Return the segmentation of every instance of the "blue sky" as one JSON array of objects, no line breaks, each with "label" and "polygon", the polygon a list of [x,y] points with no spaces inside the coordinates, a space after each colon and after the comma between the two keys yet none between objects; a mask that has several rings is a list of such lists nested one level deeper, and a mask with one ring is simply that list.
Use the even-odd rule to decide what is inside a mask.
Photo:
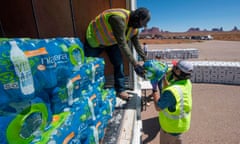
[{"label": "blue sky", "polygon": [[212,30],[212,28],[220,28],[222,27],[224,31],[232,30],[235,25],[240,30],[240,0],[136,0],[137,4],[137,7],[145,7],[149,9],[151,13],[151,19],[148,24],[148,28],[157,27],[161,30],[173,32],[183,32],[187,31],[190,27],[197,28],[197,26],[201,30],[207,29],[208,30]]}]

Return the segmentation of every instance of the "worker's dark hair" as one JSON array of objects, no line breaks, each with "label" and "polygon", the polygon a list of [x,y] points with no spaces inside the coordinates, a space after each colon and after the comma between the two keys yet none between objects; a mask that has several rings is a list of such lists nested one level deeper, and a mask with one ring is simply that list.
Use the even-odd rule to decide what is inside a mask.
[{"label": "worker's dark hair", "polygon": [[175,68],[180,70],[181,71],[180,75],[177,75],[173,70],[173,74],[180,80],[184,80],[192,78],[191,77],[191,73],[186,73],[184,72],[176,66],[174,66]]},{"label": "worker's dark hair", "polygon": [[130,25],[136,25],[141,21],[139,20],[143,20],[147,22],[149,21],[151,17],[150,14],[149,10],[146,8],[141,7],[139,8],[135,9],[137,10],[132,11],[130,15],[130,19],[129,22],[130,20]]},{"label": "worker's dark hair", "polygon": [[191,74],[184,73],[182,70],[180,76],[179,74],[179,79],[183,80],[188,79],[192,78],[191,77]]},{"label": "worker's dark hair", "polygon": [[132,13],[135,19],[142,20],[149,19],[150,21],[150,13],[148,9],[146,8],[141,7],[139,8],[134,11],[132,12],[134,13]]}]

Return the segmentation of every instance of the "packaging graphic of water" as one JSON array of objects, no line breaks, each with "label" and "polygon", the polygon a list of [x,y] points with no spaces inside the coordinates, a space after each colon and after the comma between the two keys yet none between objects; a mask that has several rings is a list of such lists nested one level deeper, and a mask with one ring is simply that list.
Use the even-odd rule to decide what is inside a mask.
[{"label": "packaging graphic of water", "polygon": [[90,85],[89,85],[87,90],[83,90],[81,96],[82,94],[83,98],[87,98],[89,103],[90,107],[95,114],[97,114],[99,110],[99,100],[98,98],[99,94],[97,90],[93,89],[94,88]]},{"label": "packaging graphic of water", "polygon": [[156,60],[149,60],[145,61],[143,66],[146,71],[147,71],[146,76],[147,79],[153,81],[151,82],[158,81],[164,76],[164,75],[167,71],[168,69],[168,65],[165,63],[160,62]]},{"label": "packaging graphic of water", "polygon": [[108,89],[103,89],[99,92],[101,92],[100,97],[98,97],[99,102],[99,106],[98,111],[103,116],[108,116],[106,117],[107,121],[106,119],[107,122],[112,116],[112,112],[114,111],[116,103],[116,92],[114,88],[106,88]]},{"label": "packaging graphic of water", "polygon": [[85,59],[85,63],[89,65],[90,66],[88,66],[90,70],[91,68],[92,74],[92,82],[94,82],[100,78],[100,77],[104,76],[104,70],[105,62],[103,58],[87,57]]},{"label": "packaging graphic of water", "polygon": [[73,103],[72,107],[65,108],[64,111],[65,112],[70,112],[69,116],[65,119],[61,126],[57,128],[53,131],[52,132],[49,139],[48,144],[68,143],[80,143],[81,140],[85,140],[88,136],[89,132],[90,134],[89,127],[92,123],[93,124],[94,119],[96,119],[93,111],[92,105],[90,101],[84,100],[86,101],[77,101]]},{"label": "packaging graphic of water", "polygon": [[90,107],[90,110],[92,114],[92,119],[95,120],[96,119],[94,110],[94,106],[92,100],[89,98],[87,98],[89,107]]},{"label": "packaging graphic of water", "polygon": [[[51,102],[53,113],[60,113],[64,108],[68,106],[72,106],[74,102],[74,99],[78,98],[81,100],[83,100],[85,98],[90,97],[93,95],[93,91],[90,84],[90,80],[86,72],[86,67],[82,66],[84,67],[78,71],[74,73],[69,77],[68,82],[64,85],[60,85],[54,88],[51,93]],[[92,97],[92,100],[94,104],[94,107],[96,104],[96,98]]]},{"label": "packaging graphic of water", "polygon": [[51,96],[51,100],[50,98],[52,112],[55,114],[57,114],[63,111],[63,109],[67,107],[68,105],[68,97],[67,90],[66,86],[58,86],[60,87],[55,87],[52,91]]},{"label": "packaging graphic of water", "polygon": [[[48,143],[52,144],[56,143],[73,143],[98,144],[100,139],[104,137],[104,130],[107,125],[107,121],[111,118],[114,107],[116,95],[111,89],[104,90],[105,79],[104,74],[104,60],[100,58],[90,58],[85,61],[82,47],[78,38],[53,38],[51,39],[12,39],[13,43],[3,40],[7,45],[4,50],[6,50],[1,56],[5,61],[1,65],[3,68],[1,72],[6,72],[11,73],[14,77],[7,83],[1,80],[0,87],[0,93],[5,95],[0,103],[0,114],[2,114],[2,110],[8,110],[3,114],[7,115],[10,113],[19,113],[23,110],[22,103],[31,94],[35,98],[39,98],[42,100],[35,104],[37,101],[32,102],[27,105],[32,108],[19,115],[21,119],[25,119],[20,123],[18,117],[15,121],[13,117],[1,117],[1,122],[11,125],[10,130],[6,131],[7,127],[1,128],[4,125],[0,124],[0,143],[8,143],[2,140],[2,136],[7,140],[6,136],[13,139],[14,141],[19,140],[23,143]],[[16,49],[12,48],[13,45],[18,47],[22,54],[17,53],[20,58],[24,58],[26,62],[20,65],[15,57]],[[13,90],[23,95],[20,103],[17,101],[13,101]],[[54,123],[50,123],[52,114],[61,114],[67,112]],[[32,92],[27,91],[27,76],[31,75],[30,79],[33,87]],[[21,124],[17,130],[19,134],[12,136],[13,132],[19,124]],[[10,70],[4,65],[13,63]],[[9,122],[13,119],[15,124]],[[14,88],[15,82],[18,87]],[[78,69],[72,69],[78,66]]]},{"label": "packaging graphic of water", "polygon": [[71,106],[72,106],[73,102],[73,91],[74,87],[73,89],[73,84],[71,80],[69,80],[66,87],[67,87],[67,92],[68,90],[67,94],[68,92],[68,105]]},{"label": "packaging graphic of water", "polygon": [[[72,124],[76,131],[76,135],[75,136],[71,141],[73,143],[79,143],[77,142],[83,143],[89,138],[89,134],[93,135],[92,134],[92,131],[89,126],[92,124],[93,124],[93,119],[95,119],[95,115],[94,114],[90,109],[94,109],[89,107],[91,107],[91,104],[86,100],[84,101],[74,103],[74,107],[70,109],[76,112],[74,119],[74,123],[72,123]],[[90,141],[92,141],[91,139]]]},{"label": "packaging graphic of water", "polygon": [[104,125],[107,125],[108,121],[110,120],[112,116],[113,110],[114,109],[112,104],[111,101],[112,100],[109,100],[105,101],[103,105],[99,108],[99,115],[96,117],[100,116],[102,121]]},{"label": "packaging graphic of water", "polygon": [[54,144],[63,143],[68,143],[75,135],[76,131],[74,129],[74,125],[76,124],[76,120],[74,120],[74,118],[76,114],[75,113],[77,112],[71,112],[66,118],[63,123],[59,127],[52,131],[48,144],[52,144],[56,143]]},{"label": "packaging graphic of water", "polygon": [[116,104],[116,92],[114,88],[109,88],[105,90],[108,90],[108,96],[107,97],[110,101],[112,105],[112,110],[113,112]]},{"label": "packaging graphic of water", "polygon": [[53,143],[57,143],[52,139],[51,138],[52,134],[61,126],[62,126],[66,119],[69,117],[70,113],[71,112],[62,112],[62,113],[54,115],[52,118],[52,119],[51,123],[47,126],[45,128],[43,133],[36,134],[36,135],[32,142],[30,143],[33,144],[40,144]]},{"label": "packaging graphic of water", "polygon": [[10,58],[14,66],[15,71],[19,79],[20,86],[21,90],[24,95],[28,95],[34,93],[34,86],[32,74],[31,69],[29,64],[28,59],[25,55],[23,51],[19,48],[16,42],[17,41],[10,41],[9,44],[11,45]]},{"label": "packaging graphic of water", "polygon": [[[34,138],[34,133],[38,131],[43,131],[43,130],[46,126],[48,122],[49,116],[48,109],[41,99],[36,97],[37,98],[35,98],[28,102],[30,104],[25,103],[25,109],[24,106],[19,106],[23,104],[18,103],[14,104],[18,106],[17,111],[14,113],[6,115],[0,115],[0,119],[1,123],[0,128],[0,133],[4,133],[0,140],[0,143],[17,143],[15,142],[26,144],[33,140]],[[21,111],[19,110],[22,109]]]},{"label": "packaging graphic of water", "polygon": [[86,90],[88,87],[88,86],[91,82],[90,78],[91,76],[90,77],[91,72],[88,68],[87,65],[83,64],[79,70],[74,72],[69,78],[70,79],[71,79],[75,89],[78,89],[80,93],[82,90]]},{"label": "packaging graphic of water", "polygon": [[65,37],[61,38],[57,38],[56,40],[57,40],[59,45],[62,49],[66,49],[66,51],[68,51],[71,64],[74,65],[74,70],[72,71],[76,71],[80,69],[79,68],[84,62],[84,54],[83,45],[79,39],[78,38],[70,37]]},{"label": "packaging graphic of water", "polygon": [[[104,120],[101,114],[100,114],[98,115],[97,115],[96,119],[93,124],[92,127],[93,125],[96,129],[95,134],[94,135],[98,134],[98,138],[98,139],[102,139],[104,136],[106,126],[106,122],[104,122]],[[96,137],[97,137],[97,136],[93,136]]]},{"label": "packaging graphic of water", "polygon": [[99,142],[98,129],[94,126],[90,126],[88,132],[87,139],[81,142],[84,144],[99,144]]}]

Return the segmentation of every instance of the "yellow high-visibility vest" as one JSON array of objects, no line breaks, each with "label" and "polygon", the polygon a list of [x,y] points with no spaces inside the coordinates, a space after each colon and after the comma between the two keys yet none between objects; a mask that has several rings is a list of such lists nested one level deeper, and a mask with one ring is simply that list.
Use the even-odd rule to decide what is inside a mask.
[{"label": "yellow high-visibility vest", "polygon": [[86,37],[88,42],[91,47],[108,46],[110,46],[116,44],[117,44],[117,42],[115,38],[111,27],[109,23],[108,22],[109,17],[113,15],[117,15],[123,18],[125,23],[125,31],[128,29],[128,30],[126,34],[126,39],[129,40],[132,36],[137,34],[139,29],[128,28],[128,25],[129,17],[131,12],[125,9],[115,8],[117,9],[110,9],[106,10],[102,13],[98,15],[95,19],[91,21],[87,29],[87,32]]},{"label": "yellow high-visibility vest", "polygon": [[159,122],[163,130],[169,133],[182,133],[188,131],[188,130],[190,127],[191,116],[192,104],[192,85],[190,80],[182,80],[175,82],[170,84],[170,85],[163,89],[163,93],[167,90],[171,92],[174,96],[176,100],[176,108],[175,112],[171,112],[166,108],[160,111],[159,114]]}]

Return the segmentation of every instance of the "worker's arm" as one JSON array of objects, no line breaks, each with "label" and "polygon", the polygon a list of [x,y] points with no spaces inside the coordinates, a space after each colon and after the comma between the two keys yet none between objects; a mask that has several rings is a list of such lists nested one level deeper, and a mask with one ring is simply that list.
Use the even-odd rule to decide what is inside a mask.
[{"label": "worker's arm", "polygon": [[154,92],[153,94],[155,106],[155,109],[158,111],[160,111],[166,108],[170,108],[170,110],[171,110],[175,109],[176,101],[175,97],[173,95],[170,91],[164,91],[163,93],[159,92],[158,94],[158,92]]},{"label": "worker's arm", "polygon": [[132,42],[134,46],[137,53],[139,54],[143,61],[147,60],[146,59],[146,56],[144,52],[143,48],[142,48],[137,35],[134,35],[131,39]]},{"label": "worker's arm", "polygon": [[133,66],[136,66],[138,64],[136,60],[135,60],[129,47],[127,43],[126,36],[125,37],[126,27],[128,26],[126,26],[123,18],[119,16],[115,15],[114,15],[109,18],[109,24],[111,25],[113,33],[115,37],[119,47],[123,52]]},{"label": "worker's arm", "polygon": [[160,111],[161,110],[159,106],[158,108],[158,102],[160,98],[160,96],[158,92],[156,91],[154,91],[152,95],[153,95],[154,99],[154,103],[155,109],[156,111]]},{"label": "worker's arm", "polygon": [[169,81],[167,79],[165,74],[163,78],[162,77],[162,82],[163,88],[165,88],[169,85]]},{"label": "worker's arm", "polygon": [[163,88],[165,88],[170,84],[169,81],[169,80],[173,79],[172,69],[169,69],[162,79],[163,84]]}]

